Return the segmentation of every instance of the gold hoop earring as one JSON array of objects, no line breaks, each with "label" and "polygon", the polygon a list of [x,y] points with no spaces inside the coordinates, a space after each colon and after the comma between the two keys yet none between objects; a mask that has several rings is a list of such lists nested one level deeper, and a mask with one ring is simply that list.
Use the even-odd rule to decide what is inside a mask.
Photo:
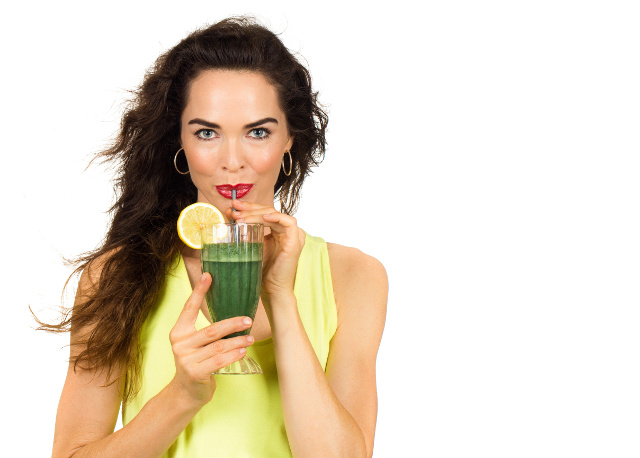
[{"label": "gold hoop earring", "polygon": [[[178,169],[177,164],[177,160],[178,154],[182,151],[184,151],[184,148],[180,148],[174,157],[174,166],[177,172],[181,174],[182,175],[186,175],[190,173],[190,171],[184,172],[182,172]],[[185,158],[186,156],[186,151],[185,153]]]},{"label": "gold hoop earring", "polygon": [[289,150],[288,150],[284,152],[285,156],[288,152],[290,160],[290,169],[288,173],[287,172],[285,166],[284,160],[284,156],[283,155],[282,166],[283,171],[286,176],[290,176],[291,175],[293,163],[291,154]]}]

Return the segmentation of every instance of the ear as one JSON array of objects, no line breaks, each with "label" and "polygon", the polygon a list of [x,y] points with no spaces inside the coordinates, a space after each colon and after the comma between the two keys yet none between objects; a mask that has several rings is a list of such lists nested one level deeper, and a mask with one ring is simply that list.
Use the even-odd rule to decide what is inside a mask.
[{"label": "ear", "polygon": [[294,141],[294,137],[293,136],[289,136],[289,139],[285,147],[285,151],[290,151],[292,147]]}]

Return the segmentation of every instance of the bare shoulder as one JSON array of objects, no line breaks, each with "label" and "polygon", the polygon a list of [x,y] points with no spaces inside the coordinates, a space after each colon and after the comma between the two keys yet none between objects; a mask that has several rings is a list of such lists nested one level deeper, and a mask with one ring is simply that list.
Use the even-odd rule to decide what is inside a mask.
[{"label": "bare shoulder", "polygon": [[388,290],[388,279],[386,270],[380,261],[356,248],[341,245],[333,243],[327,243],[334,294],[338,311],[338,322],[342,322],[346,316],[361,313],[360,308],[372,305],[371,298],[378,305],[377,310],[383,318],[386,314],[386,306]]},{"label": "bare shoulder", "polygon": [[386,272],[381,262],[374,257],[364,253],[357,248],[345,246],[339,244],[327,242],[327,247],[332,265],[332,267],[341,268],[347,268],[358,267],[367,269],[368,268],[375,270],[386,275]]},{"label": "bare shoulder", "polygon": [[[103,269],[108,262],[119,249],[117,248],[108,251],[100,255],[89,262],[82,271],[79,279],[74,302],[73,314],[80,304],[84,302],[95,293],[98,286]],[[72,322],[70,337],[71,341],[72,356],[76,353],[74,350],[78,341],[82,340],[81,336],[86,337],[93,331],[93,324],[78,329],[75,318]]]}]

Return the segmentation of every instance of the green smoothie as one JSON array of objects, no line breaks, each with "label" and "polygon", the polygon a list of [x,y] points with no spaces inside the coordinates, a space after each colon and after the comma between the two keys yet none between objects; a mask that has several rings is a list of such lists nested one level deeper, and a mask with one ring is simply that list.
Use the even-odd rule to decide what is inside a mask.
[{"label": "green smoothie", "polygon": [[[214,322],[238,316],[248,316],[254,320],[259,299],[262,270],[263,243],[226,243],[204,244],[201,250],[201,260],[203,271],[212,274],[212,284],[206,294],[206,300],[211,317]],[[226,338],[249,334],[250,329],[230,334]]]}]

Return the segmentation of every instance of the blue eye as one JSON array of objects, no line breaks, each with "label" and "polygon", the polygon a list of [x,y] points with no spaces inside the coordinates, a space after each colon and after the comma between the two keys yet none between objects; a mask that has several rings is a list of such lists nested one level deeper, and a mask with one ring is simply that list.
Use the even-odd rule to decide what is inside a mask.
[{"label": "blue eye", "polygon": [[258,135],[250,135],[254,138],[261,140],[268,138],[270,133],[271,133],[268,129],[264,128],[256,128],[251,130],[252,133],[258,133]]},{"label": "blue eye", "polygon": [[214,138],[216,132],[211,129],[202,129],[198,131],[197,130],[196,135],[199,137],[203,139],[209,139]]}]

